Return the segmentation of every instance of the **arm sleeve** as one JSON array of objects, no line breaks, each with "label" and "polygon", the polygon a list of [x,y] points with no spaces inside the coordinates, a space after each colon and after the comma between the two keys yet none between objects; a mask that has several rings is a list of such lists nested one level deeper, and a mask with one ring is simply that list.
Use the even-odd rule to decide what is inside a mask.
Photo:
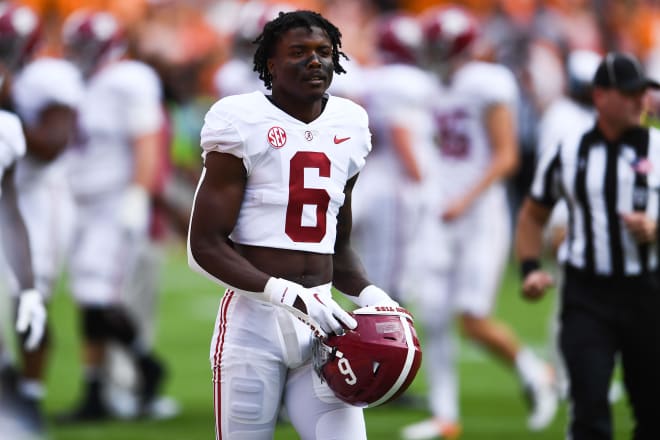
[{"label": "arm sleeve", "polygon": [[127,129],[131,136],[137,137],[158,131],[164,122],[164,118],[160,85],[160,81],[156,73],[145,66],[136,64],[127,66],[125,75],[131,75],[131,79],[123,82],[122,84],[129,85],[131,89],[125,90],[125,96],[127,104],[125,107]]},{"label": "arm sleeve", "polygon": [[213,151],[230,154],[242,160],[249,175],[251,169],[249,155],[245,153],[244,141],[227,110],[223,107],[223,102],[219,101],[212,107],[206,115],[204,120],[204,124],[201,130],[201,146],[203,150],[202,156],[205,158],[207,153]]},{"label": "arm sleeve", "polygon": [[26,150],[26,146],[21,124],[18,118],[14,115],[8,112],[0,111],[0,175],[8,168],[19,158],[25,154]]},{"label": "arm sleeve", "polygon": [[551,207],[555,204],[559,197],[560,192],[559,189],[561,164],[560,161],[561,143],[557,143],[552,147],[545,150],[538,161],[533,180],[530,189],[530,197],[534,200],[546,206]]},{"label": "arm sleeve", "polygon": [[369,121],[367,111],[360,107],[355,116],[361,131],[361,138],[363,141],[361,148],[362,154],[356,154],[351,161],[349,166],[348,175],[349,180],[361,171],[366,162],[366,158],[372,148],[371,137],[371,133],[369,129]]},{"label": "arm sleeve", "polygon": [[496,65],[498,66],[488,66],[484,73],[488,73],[489,81],[483,81],[483,76],[478,74],[480,70],[474,69],[472,72],[471,80],[476,84],[480,94],[486,106],[498,104],[507,104],[516,110],[519,98],[519,91],[516,80],[512,72],[507,67]]},{"label": "arm sleeve", "polygon": [[16,78],[12,86],[12,97],[17,112],[28,126],[36,123],[41,111],[50,105],[62,105],[76,109],[82,100],[84,89],[84,84],[79,72],[73,65],[66,61],[57,59],[43,58],[35,61],[27,65]]}]

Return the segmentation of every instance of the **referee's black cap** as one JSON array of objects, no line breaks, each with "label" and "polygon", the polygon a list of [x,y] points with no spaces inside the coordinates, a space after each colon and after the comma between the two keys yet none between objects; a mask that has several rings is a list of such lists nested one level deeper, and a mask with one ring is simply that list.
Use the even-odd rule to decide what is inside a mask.
[{"label": "referee's black cap", "polygon": [[604,57],[596,71],[593,82],[594,87],[609,88],[614,88],[624,92],[636,92],[644,90],[648,88],[660,89],[660,83],[646,76],[640,63],[634,56],[624,53],[610,52]]}]

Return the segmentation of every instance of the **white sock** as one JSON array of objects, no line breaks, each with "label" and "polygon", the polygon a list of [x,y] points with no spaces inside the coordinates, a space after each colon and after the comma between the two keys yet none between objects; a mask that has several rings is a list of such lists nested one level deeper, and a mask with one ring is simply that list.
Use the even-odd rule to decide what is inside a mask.
[{"label": "white sock", "polygon": [[543,362],[528,348],[521,348],[516,356],[515,361],[516,369],[521,380],[524,384],[528,384],[536,382],[540,380],[540,375],[542,374]]},{"label": "white sock", "polygon": [[24,379],[20,381],[18,388],[21,395],[29,399],[34,400],[42,400],[45,394],[45,390],[43,385],[41,381],[37,380],[29,379]]}]

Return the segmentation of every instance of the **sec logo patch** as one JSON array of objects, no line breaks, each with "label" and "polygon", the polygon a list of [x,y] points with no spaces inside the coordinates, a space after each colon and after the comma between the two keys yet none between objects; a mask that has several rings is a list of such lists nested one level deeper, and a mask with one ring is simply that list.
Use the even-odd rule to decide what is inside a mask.
[{"label": "sec logo patch", "polygon": [[286,133],[281,127],[274,126],[270,128],[267,135],[268,141],[271,146],[276,149],[282,148],[286,143],[287,138]]}]

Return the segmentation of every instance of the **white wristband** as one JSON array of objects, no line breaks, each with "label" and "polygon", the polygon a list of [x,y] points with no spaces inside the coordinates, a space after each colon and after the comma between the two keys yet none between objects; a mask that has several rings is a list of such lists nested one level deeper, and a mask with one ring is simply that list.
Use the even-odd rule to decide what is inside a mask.
[{"label": "white wristband", "polygon": [[384,305],[397,307],[400,305],[390,297],[386,292],[374,285],[369,285],[363,289],[357,297],[351,296],[347,297],[360,307],[377,306],[382,306]]},{"label": "white wristband", "polygon": [[264,290],[262,299],[276,305],[284,305],[292,307],[297,296],[297,292],[290,288],[291,282],[281,278],[271,277],[266,284]]}]

